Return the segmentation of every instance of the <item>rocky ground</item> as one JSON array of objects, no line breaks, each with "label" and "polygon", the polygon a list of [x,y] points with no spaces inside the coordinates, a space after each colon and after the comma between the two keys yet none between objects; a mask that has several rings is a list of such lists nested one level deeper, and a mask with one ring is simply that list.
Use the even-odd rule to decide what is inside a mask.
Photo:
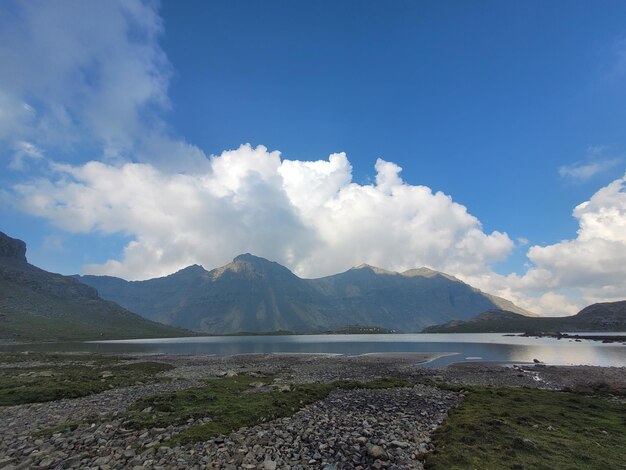
[{"label": "rocky ground", "polygon": [[[612,387],[626,388],[626,368],[520,366],[508,367],[487,363],[451,366],[444,369],[424,369],[415,365],[428,356],[413,355],[378,355],[351,357],[324,355],[246,355],[225,357],[189,356],[148,356],[141,359],[171,363],[175,368],[162,374],[172,381],[119,388],[83,398],[0,408],[0,468],[12,469],[17,468],[247,468],[251,469],[302,468],[422,468],[423,455],[431,449],[431,435],[451,408],[459,404],[464,394],[445,391],[428,385],[434,382],[499,386],[525,386],[555,389],[608,384]],[[289,417],[242,429],[206,442],[170,447],[168,440],[190,426],[204,422],[208,417],[162,428],[130,429],[122,414],[138,399],[155,394],[196,386],[206,379],[236,374],[276,375],[276,383],[328,383],[337,380],[367,381],[382,377],[396,377],[411,380],[416,385],[404,388],[336,390],[325,399],[304,408]],[[52,430],[63,423],[75,423],[71,428]]]}]

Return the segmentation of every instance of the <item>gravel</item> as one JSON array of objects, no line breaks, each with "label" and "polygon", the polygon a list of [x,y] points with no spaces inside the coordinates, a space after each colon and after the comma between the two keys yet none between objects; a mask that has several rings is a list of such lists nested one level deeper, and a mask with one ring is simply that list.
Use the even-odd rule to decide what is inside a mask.
[{"label": "gravel", "polygon": [[[336,380],[355,380],[366,381],[381,377],[395,377],[428,383],[440,381],[459,384],[499,386],[527,386],[551,389],[569,388],[604,383],[617,387],[626,387],[626,368],[554,367],[541,364],[509,367],[485,363],[460,364],[441,369],[416,368],[416,363],[427,359],[426,355],[371,355],[352,357],[325,355],[273,355],[259,354],[224,357],[160,355],[140,358],[172,364],[175,368],[162,374],[172,381],[120,388],[81,398],[0,408],[0,468],[90,468],[95,469],[134,468],[168,469],[173,468],[276,469],[421,468],[424,455],[432,450],[431,436],[450,410],[462,401],[462,394],[445,391],[421,383],[408,388],[336,390],[325,399],[305,407],[291,416],[237,431],[206,442],[170,447],[168,441],[189,427],[207,422],[211,418],[203,418],[163,428],[129,429],[123,419],[123,413],[138,399],[157,394],[197,386],[207,379],[238,374],[277,375],[279,384],[326,383]],[[70,422],[79,422],[77,426],[53,434],[39,431]]]}]

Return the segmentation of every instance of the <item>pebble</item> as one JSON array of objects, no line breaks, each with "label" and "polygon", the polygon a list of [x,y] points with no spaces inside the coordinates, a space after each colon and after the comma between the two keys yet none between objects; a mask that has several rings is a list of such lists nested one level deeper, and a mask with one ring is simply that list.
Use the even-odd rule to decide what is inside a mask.
[{"label": "pebble", "polygon": [[[564,381],[558,368],[547,366],[538,371],[531,367],[497,368],[480,365],[453,366],[439,370],[417,369],[413,360],[339,357],[327,355],[242,355],[223,358],[202,356],[154,357],[177,366],[162,374],[172,381],[117,388],[86,397],[0,408],[0,468],[107,468],[160,469],[240,468],[260,470],[318,468],[329,470],[356,468],[422,469],[422,458],[433,449],[431,437],[450,409],[458,405],[464,394],[445,391],[424,385],[416,385],[408,388],[335,390],[325,399],[305,407],[291,416],[263,423],[203,442],[168,447],[168,440],[189,427],[210,421],[202,418],[163,428],[143,429],[128,429],[122,418],[124,412],[138,400],[156,394],[170,392],[200,385],[204,380],[221,376],[252,375],[261,379],[273,374],[277,379],[267,389],[260,380],[250,388],[261,394],[271,390],[290,390],[298,383],[327,383],[337,380],[353,380],[366,381],[381,377],[392,376],[418,381],[422,379],[438,379],[453,383],[491,385],[510,385],[556,388]],[[586,380],[620,372],[606,369],[581,368],[579,376]],[[68,417],[79,425],[52,435],[41,435],[36,432],[65,423]],[[528,439],[515,444],[533,449],[538,444]]]}]

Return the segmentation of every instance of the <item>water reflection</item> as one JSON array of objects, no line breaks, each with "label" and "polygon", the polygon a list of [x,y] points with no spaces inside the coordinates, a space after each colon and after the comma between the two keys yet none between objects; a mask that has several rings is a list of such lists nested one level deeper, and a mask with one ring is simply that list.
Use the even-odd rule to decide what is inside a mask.
[{"label": "water reflection", "polygon": [[605,344],[591,341],[573,342],[551,338],[531,338],[486,333],[482,334],[404,334],[382,335],[328,335],[203,337],[164,339],[87,342],[51,343],[0,346],[0,350],[9,351],[86,352],[122,354],[127,353],[229,355],[247,353],[330,353],[351,355],[382,352],[444,352],[457,354],[438,359],[429,366],[438,366],[454,362],[470,360],[503,361],[529,362],[536,358],[547,363],[568,365],[573,364],[583,364],[609,366],[626,366],[626,346],[620,343]]}]

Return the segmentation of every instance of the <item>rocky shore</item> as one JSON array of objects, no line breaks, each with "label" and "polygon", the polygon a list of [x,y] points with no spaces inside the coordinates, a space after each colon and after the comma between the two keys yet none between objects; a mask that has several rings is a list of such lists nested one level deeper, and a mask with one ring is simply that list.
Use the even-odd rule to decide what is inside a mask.
[{"label": "rocky shore", "polygon": [[[167,363],[175,367],[160,374],[169,381],[118,388],[82,398],[0,408],[0,468],[90,468],[94,469],[139,468],[202,468],[293,469],[308,468],[421,468],[424,455],[432,449],[431,436],[450,410],[463,400],[463,392],[446,391],[431,385],[438,382],[472,385],[536,387],[550,389],[592,387],[600,383],[626,388],[626,371],[622,368],[521,366],[511,367],[483,363],[452,366],[440,370],[420,368],[416,364],[427,359],[427,355],[379,355],[350,357],[326,355],[247,355],[224,357],[190,356],[149,356],[140,359]],[[131,428],[123,413],[139,399],[157,394],[195,387],[209,379],[254,374],[273,377],[274,384],[287,390],[295,384],[328,383],[338,380],[356,380],[364,382],[383,377],[391,377],[408,380],[411,386],[383,389],[340,389],[289,416],[246,428],[206,441],[183,445],[171,445],[170,440],[192,426],[210,421],[210,417],[200,417],[181,424],[141,429]]]}]

